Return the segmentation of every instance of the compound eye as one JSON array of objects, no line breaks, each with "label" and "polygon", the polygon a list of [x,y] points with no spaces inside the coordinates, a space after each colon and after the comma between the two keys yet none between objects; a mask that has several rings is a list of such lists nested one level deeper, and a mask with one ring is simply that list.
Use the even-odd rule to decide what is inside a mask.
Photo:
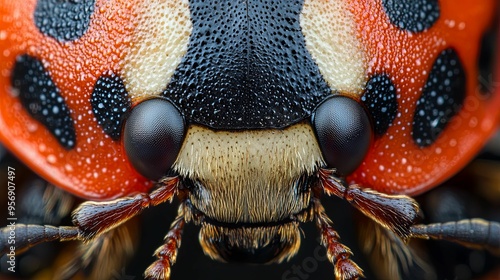
[{"label": "compound eye", "polygon": [[351,173],[360,165],[368,151],[372,137],[372,129],[370,121],[362,105],[354,100],[347,97],[340,96],[336,96],[327,100],[320,105],[313,116],[313,124],[321,151],[324,159],[330,168],[335,168],[340,175],[347,175]]},{"label": "compound eye", "polygon": [[161,99],[150,99],[139,104],[133,108],[130,115],[126,121],[124,129],[124,143],[125,151],[131,163],[138,172],[147,178],[154,180],[160,179],[171,167],[177,157],[181,147],[185,131],[184,121],[179,111],[168,101]]}]

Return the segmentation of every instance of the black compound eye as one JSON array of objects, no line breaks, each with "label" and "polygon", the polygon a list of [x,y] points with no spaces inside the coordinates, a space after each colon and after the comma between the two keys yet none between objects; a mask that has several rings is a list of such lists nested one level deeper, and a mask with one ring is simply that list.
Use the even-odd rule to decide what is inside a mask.
[{"label": "black compound eye", "polygon": [[369,149],[373,133],[369,118],[361,104],[352,99],[341,96],[335,96],[325,101],[317,108],[313,118],[313,123],[316,134],[324,159],[329,167],[336,169],[339,174],[343,175],[347,175],[353,172],[361,163]]},{"label": "black compound eye", "polygon": [[168,101],[161,99],[150,99],[139,104],[133,108],[130,115],[126,121],[124,132],[124,144],[126,153],[131,163],[138,172],[147,178],[154,180],[160,179],[170,169],[176,158],[181,147],[185,130],[184,121],[179,111]]}]

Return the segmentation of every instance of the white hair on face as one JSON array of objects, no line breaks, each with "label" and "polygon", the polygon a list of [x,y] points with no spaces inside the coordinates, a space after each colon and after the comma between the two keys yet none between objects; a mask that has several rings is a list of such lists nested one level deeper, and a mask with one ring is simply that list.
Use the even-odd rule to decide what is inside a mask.
[{"label": "white hair on face", "polygon": [[303,175],[312,175],[324,162],[312,128],[307,124],[300,123],[284,129],[248,130],[240,131],[216,131],[197,125],[193,125],[188,129],[185,140],[173,168],[182,176],[198,181],[204,186],[197,191],[198,199],[192,196],[192,202],[195,207],[209,217],[218,221],[231,223],[238,222],[268,222],[286,219],[309,206],[310,192],[299,193],[294,183]]}]

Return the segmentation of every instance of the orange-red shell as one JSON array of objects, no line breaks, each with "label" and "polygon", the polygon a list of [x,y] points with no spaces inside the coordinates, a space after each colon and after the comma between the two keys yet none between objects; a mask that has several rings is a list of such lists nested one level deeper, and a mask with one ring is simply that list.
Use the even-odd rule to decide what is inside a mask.
[{"label": "orange-red shell", "polygon": [[[390,24],[378,1],[359,1],[364,3],[351,6],[358,23],[358,30],[363,46],[367,49],[370,73],[389,73],[398,91],[399,115],[384,136],[377,139],[362,164],[348,180],[368,186],[383,192],[414,194],[422,192],[442,182],[463,168],[482,147],[497,128],[500,114],[500,71],[496,70],[495,76],[479,77],[478,68],[478,61],[481,38],[492,23],[497,8],[497,1],[484,1],[464,0],[462,1],[439,1],[441,12],[439,19],[430,29],[418,34],[410,34],[401,30]],[[456,50],[466,70],[466,96],[463,108],[452,120],[436,141],[430,146],[418,147],[411,138],[411,128],[416,101],[430,71],[433,62],[441,51],[451,47]],[[486,80],[494,85],[495,91],[489,96],[481,92],[479,82]]]},{"label": "orange-red shell", "polygon": [[[127,161],[121,143],[113,141],[99,128],[95,119],[91,113],[90,96],[94,85],[100,75],[106,71],[119,69],[120,62],[123,58],[134,23],[134,3],[130,1],[97,1],[89,29],[80,39],[66,43],[61,43],[40,33],[33,23],[33,17],[36,1],[1,1],[0,6],[0,101],[0,139],[3,144],[25,162],[29,167],[54,184],[80,196],[92,199],[103,199],[122,196],[134,192],[145,192],[153,185],[137,173]],[[38,58],[46,65],[54,81],[61,91],[69,107],[74,121],[77,135],[75,148],[69,151],[63,148],[51,134],[25,111],[10,86],[10,72],[17,56],[25,53]]]}]

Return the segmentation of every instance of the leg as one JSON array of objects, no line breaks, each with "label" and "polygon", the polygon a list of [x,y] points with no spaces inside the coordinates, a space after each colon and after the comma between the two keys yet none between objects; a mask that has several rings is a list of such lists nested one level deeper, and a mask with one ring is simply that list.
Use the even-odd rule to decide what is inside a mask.
[{"label": "leg", "polygon": [[340,237],[331,225],[332,223],[326,214],[323,207],[320,203],[319,199],[313,197],[314,203],[315,222],[321,233],[322,239],[321,243],[326,247],[328,259],[333,263],[335,274],[337,280],[343,280],[358,279],[363,276],[363,272],[360,267],[353,262],[350,258],[352,255],[351,249],[340,243]]},{"label": "leg", "polygon": [[17,224],[13,222],[7,227],[0,229],[0,254],[6,254],[9,250],[9,238],[15,230],[16,251],[26,249],[40,243],[56,240],[64,241],[75,240],[87,241],[120,225],[138,214],[147,207],[156,205],[171,200],[177,191],[179,179],[176,177],[172,177],[160,182],[160,186],[150,194],[138,194],[132,197],[120,198],[112,201],[104,202],[83,202],[73,213],[73,224],[76,226],[66,227],[59,227]]},{"label": "leg", "polygon": [[458,221],[441,224],[419,225],[414,225],[418,217],[419,207],[415,200],[405,195],[390,195],[381,193],[368,189],[363,189],[356,185],[346,186],[344,182],[337,178],[333,170],[320,169],[319,173],[320,184],[326,194],[333,194],[348,201],[365,215],[384,227],[389,229],[395,233],[406,242],[410,238],[421,238],[426,239],[431,238],[452,241],[463,245],[469,247],[486,249],[494,253],[500,254],[500,223],[476,219]]},{"label": "leg", "polygon": [[429,239],[429,238],[445,240],[458,243],[466,247],[477,249],[485,249],[496,255],[500,255],[500,223],[476,218],[477,219],[468,219],[443,223],[439,223],[424,225],[415,225],[411,227],[413,238],[418,238]]},{"label": "leg", "polygon": [[370,189],[362,188],[357,185],[347,185],[336,177],[333,170],[320,169],[319,174],[320,184],[324,191],[329,195],[333,194],[341,198],[345,199],[364,214],[382,226],[391,230],[405,241],[412,236],[410,227],[416,222],[418,217],[419,207],[415,200],[410,197],[403,195],[391,195],[380,193]]},{"label": "leg", "polygon": [[148,267],[145,272],[145,278],[155,280],[165,280],[170,279],[170,267],[175,263],[177,255],[178,249],[181,244],[181,237],[185,223],[184,212],[184,206],[182,203],[179,208],[177,217],[172,224],[170,229],[164,239],[164,244],[156,250],[154,255],[156,256],[158,260]]}]

